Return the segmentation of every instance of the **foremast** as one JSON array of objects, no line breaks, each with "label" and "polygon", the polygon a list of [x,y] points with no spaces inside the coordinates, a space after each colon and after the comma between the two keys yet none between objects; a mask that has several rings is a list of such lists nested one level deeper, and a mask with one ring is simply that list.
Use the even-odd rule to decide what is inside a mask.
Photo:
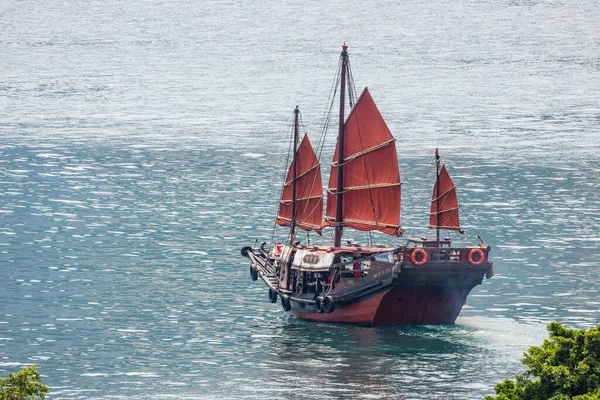
[{"label": "foremast", "polygon": [[300,112],[297,106],[294,111],[293,156],[283,186],[279,209],[276,220],[277,225],[290,227],[291,244],[295,243],[295,234],[298,229],[315,232],[320,235],[322,227],[323,200],[321,170],[319,162],[306,133],[300,141],[299,132]]},{"label": "foremast", "polygon": [[297,176],[298,164],[297,160],[298,138],[299,124],[298,126],[299,109],[297,105],[294,111],[294,128],[293,141],[292,180],[292,194],[291,205],[292,211],[291,216],[290,239],[292,246],[295,241],[296,218],[297,198],[297,193],[296,189],[297,185]]}]

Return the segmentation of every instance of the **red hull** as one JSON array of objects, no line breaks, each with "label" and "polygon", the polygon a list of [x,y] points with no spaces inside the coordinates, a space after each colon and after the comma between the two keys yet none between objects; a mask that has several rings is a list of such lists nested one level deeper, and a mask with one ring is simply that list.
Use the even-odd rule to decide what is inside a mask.
[{"label": "red hull", "polygon": [[374,317],[384,297],[390,290],[383,292],[375,295],[359,302],[343,307],[335,309],[332,313],[319,313],[315,312],[311,313],[303,313],[295,311],[291,311],[291,313],[299,318],[327,322],[350,323],[372,323]]},{"label": "red hull", "polygon": [[331,313],[301,313],[294,307],[292,314],[303,319],[327,322],[368,324],[377,326],[384,325],[421,325],[450,324],[454,323],[460,312],[472,287],[462,286],[447,288],[424,286],[411,287],[395,286],[387,290],[360,301],[344,307],[337,308]]}]

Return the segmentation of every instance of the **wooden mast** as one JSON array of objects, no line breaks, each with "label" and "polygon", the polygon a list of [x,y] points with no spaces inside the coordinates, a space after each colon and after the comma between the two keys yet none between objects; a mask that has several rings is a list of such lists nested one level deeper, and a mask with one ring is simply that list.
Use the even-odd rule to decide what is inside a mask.
[{"label": "wooden mast", "polygon": [[348,46],[344,42],[343,49],[341,54],[342,60],[341,74],[340,93],[339,129],[338,138],[338,155],[336,201],[336,214],[334,247],[341,247],[343,216],[342,210],[343,204],[342,200],[343,192],[343,176],[344,154],[344,112],[345,98],[346,76],[346,71],[348,59],[348,55],[347,50]]},{"label": "wooden mast", "polygon": [[[297,166],[297,162],[298,132],[298,121],[299,109],[297,105],[294,111],[294,128],[293,151],[293,156],[292,163],[293,167],[292,172],[292,196],[291,203],[292,209],[290,230],[290,247],[293,248],[295,240],[296,216],[296,192]],[[288,254],[290,259],[286,261],[281,271],[279,278],[279,289],[287,290],[289,286],[289,278],[293,252],[291,250]]]},{"label": "wooden mast", "polygon": [[294,111],[294,123],[293,158],[292,163],[293,167],[292,178],[292,201],[291,230],[290,238],[291,242],[291,245],[293,245],[295,241],[296,215],[296,191],[297,169],[298,169],[297,162],[297,153],[296,155],[298,144],[298,133],[299,127],[298,123],[299,109],[297,105]]},{"label": "wooden mast", "polygon": [[439,248],[440,236],[440,192],[439,194],[440,188],[440,172],[439,174],[440,158],[438,148],[435,149],[436,167],[436,224],[436,237],[437,245]]}]

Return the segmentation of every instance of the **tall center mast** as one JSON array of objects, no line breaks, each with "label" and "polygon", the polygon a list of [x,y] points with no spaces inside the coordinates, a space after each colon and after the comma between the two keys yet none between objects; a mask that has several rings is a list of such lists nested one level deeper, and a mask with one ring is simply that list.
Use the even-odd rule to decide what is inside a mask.
[{"label": "tall center mast", "polygon": [[436,194],[435,192],[436,200],[436,237],[437,245],[439,248],[440,236],[440,158],[438,148],[435,149],[436,167]]},{"label": "tall center mast", "polygon": [[348,61],[348,55],[347,50],[348,46],[344,43],[341,54],[342,60],[341,74],[340,91],[339,131],[338,136],[338,158],[336,198],[336,210],[335,233],[334,246],[339,247],[341,246],[343,218],[343,190],[344,186],[343,179],[344,151],[344,124],[345,120],[344,115],[346,81],[346,73]]}]

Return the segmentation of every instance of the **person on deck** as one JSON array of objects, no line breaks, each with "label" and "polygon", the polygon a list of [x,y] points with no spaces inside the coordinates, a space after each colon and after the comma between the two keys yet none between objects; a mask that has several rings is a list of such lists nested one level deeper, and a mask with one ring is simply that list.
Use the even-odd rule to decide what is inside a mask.
[{"label": "person on deck", "polygon": [[361,264],[358,262],[354,262],[353,265],[353,270],[355,270],[355,272],[354,273],[354,277],[357,278],[361,276],[361,273],[357,271],[356,270],[360,270],[361,268]]}]

